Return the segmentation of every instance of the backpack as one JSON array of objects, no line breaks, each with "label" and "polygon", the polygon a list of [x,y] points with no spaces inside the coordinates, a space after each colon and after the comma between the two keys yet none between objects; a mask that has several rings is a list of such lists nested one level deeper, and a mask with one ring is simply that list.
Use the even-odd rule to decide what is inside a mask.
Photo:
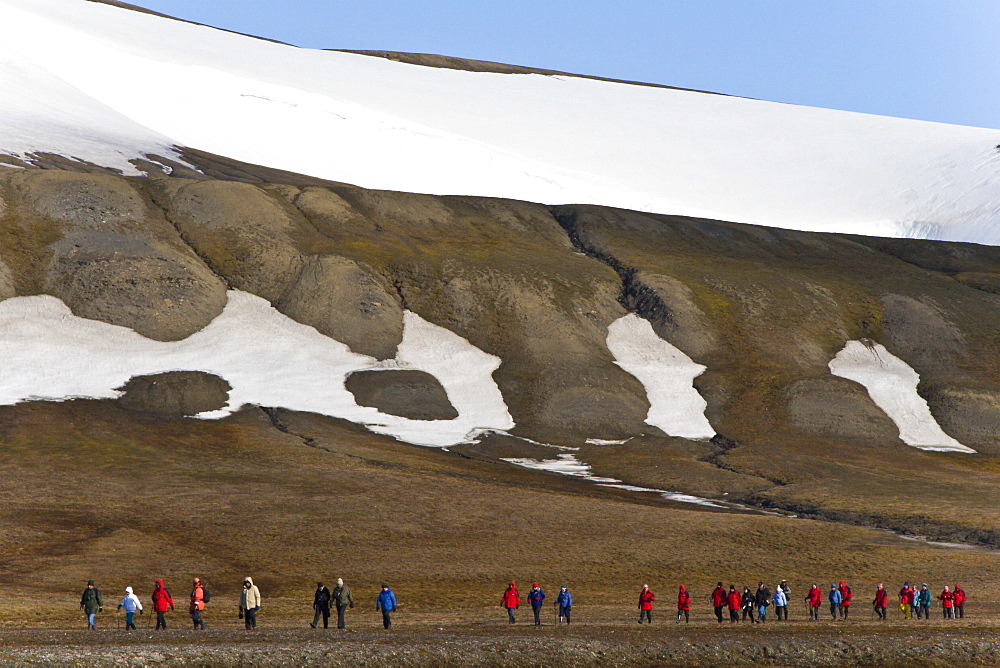
[{"label": "backpack", "polygon": [[208,603],[210,601],[211,597],[210,591],[206,588],[203,587],[203,599],[202,599],[204,603]]}]

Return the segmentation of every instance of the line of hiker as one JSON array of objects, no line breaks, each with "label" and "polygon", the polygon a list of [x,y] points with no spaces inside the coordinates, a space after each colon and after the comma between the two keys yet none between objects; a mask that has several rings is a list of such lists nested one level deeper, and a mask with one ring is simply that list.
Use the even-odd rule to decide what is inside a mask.
[{"label": "line of hiker", "polygon": [[[573,604],[571,594],[566,586],[560,585],[560,590],[553,607],[557,613],[557,624],[570,624]],[[521,598],[516,587],[516,581],[510,581],[507,588],[502,594],[500,604],[508,612],[508,624],[516,623],[515,612],[519,607]],[[535,625],[541,625],[541,612],[547,595],[536,581],[528,592],[527,599],[532,608]]]}]

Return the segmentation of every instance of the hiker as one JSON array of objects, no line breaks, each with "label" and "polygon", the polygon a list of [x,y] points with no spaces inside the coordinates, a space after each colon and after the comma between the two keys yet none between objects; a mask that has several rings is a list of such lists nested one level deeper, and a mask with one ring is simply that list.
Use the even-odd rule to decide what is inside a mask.
[{"label": "hiker", "polygon": [[916,619],[920,619],[920,605],[918,599],[918,593],[915,582],[913,585],[910,585],[910,600],[911,616]]},{"label": "hiker", "polygon": [[385,630],[391,628],[391,613],[396,611],[396,599],[394,594],[387,583],[383,582],[381,586],[381,591],[378,596],[376,602],[376,610],[382,612],[383,624]]},{"label": "hiker", "polygon": [[680,623],[682,615],[684,617],[685,623],[689,623],[691,598],[686,589],[685,585],[681,584],[679,588],[677,608],[678,610],[676,623]]},{"label": "hiker", "polygon": [[151,597],[153,604],[153,609],[156,613],[157,619],[155,630],[163,629],[167,630],[167,624],[165,618],[165,614],[167,610],[174,611],[174,602],[169,592],[165,587],[162,579],[156,581]]},{"label": "hiker", "polygon": [[767,608],[771,603],[771,593],[767,586],[762,582],[760,582],[755,595],[755,603],[757,607],[758,623],[766,623],[766,616]]},{"label": "hiker", "polygon": [[649,588],[647,584],[644,584],[640,593],[638,606],[639,610],[639,624],[643,622],[644,615],[650,625],[652,622],[651,614],[653,606],[653,602],[656,598],[654,594]]},{"label": "hiker", "polygon": [[874,609],[879,619],[883,621],[887,620],[887,614],[888,594],[884,587],[883,583],[878,583],[873,602]]},{"label": "hiker", "polygon": [[520,597],[516,587],[516,581],[510,581],[508,586],[502,595],[501,600],[501,606],[507,610],[509,624],[515,624],[515,618],[514,611],[519,607]]},{"label": "hiker", "polygon": [[140,599],[133,593],[133,587],[126,587],[125,591],[125,595],[121,603],[117,607],[118,609],[125,608],[126,621],[125,630],[137,630],[134,621],[134,615],[137,610],[142,614],[142,607]]},{"label": "hiker", "polygon": [[943,619],[954,619],[954,595],[950,590],[948,586],[944,586],[942,593],[937,597],[942,603]]},{"label": "hiker", "polygon": [[830,612],[835,622],[839,619],[840,608],[842,601],[842,596],[836,584],[831,583],[828,598],[830,605]]},{"label": "hiker", "polygon": [[203,630],[207,627],[201,617],[201,614],[210,597],[202,583],[200,578],[194,577],[192,585],[192,591],[190,597],[190,603],[189,610],[193,624],[193,630]]},{"label": "hiker", "polygon": [[773,602],[776,620],[787,620],[787,608],[788,600],[786,594],[779,584],[776,588],[773,595]]},{"label": "hiker", "polygon": [[261,604],[261,595],[259,589],[253,582],[251,576],[246,576],[243,582],[243,586],[240,593],[239,610],[239,617],[244,620],[246,630],[256,630],[256,613],[260,610]]},{"label": "hiker", "polygon": [[559,608],[559,619],[560,623],[564,621],[567,625],[570,624],[572,601],[572,596],[567,587],[565,586],[560,586],[560,591],[557,597],[556,603]]},{"label": "hiker", "polygon": [[718,623],[723,623],[723,609],[727,601],[727,595],[722,582],[720,581],[710,595],[710,599],[713,606]]},{"label": "hiker", "polygon": [[744,586],[741,598],[742,620],[746,621],[748,615],[751,623],[755,623],[754,612],[755,603],[756,599],[753,593],[748,587]]},{"label": "hiker", "polygon": [[790,587],[785,579],[782,579],[779,584],[779,588],[782,590],[785,595],[787,600],[791,601],[791,591]]},{"label": "hiker", "polygon": [[852,600],[852,592],[850,587],[846,585],[844,581],[839,581],[839,589],[841,597],[840,609],[842,618],[845,622],[848,618],[848,617]]},{"label": "hiker", "polygon": [[739,622],[739,613],[742,606],[740,594],[734,585],[730,584],[727,600],[727,604],[731,623],[735,623]]},{"label": "hiker", "polygon": [[809,612],[810,620],[819,620],[819,609],[822,603],[822,592],[816,583],[813,583],[805,599]]},{"label": "hiker", "polygon": [[330,613],[330,604],[332,597],[330,590],[325,586],[323,582],[318,582],[316,591],[314,595],[314,618],[309,626],[316,629],[321,616],[323,621],[323,628],[328,629]]},{"label": "hiker", "polygon": [[343,579],[338,578],[334,589],[332,593],[332,599],[337,609],[338,621],[338,630],[346,630],[345,619],[345,612],[348,607],[353,608],[354,604],[353,597],[349,588],[344,583]]},{"label": "hiker", "polygon": [[80,605],[88,620],[88,630],[96,630],[96,614],[103,611],[103,601],[101,593],[96,587],[94,580],[89,580],[87,586],[82,595]]},{"label": "hiker", "polygon": [[904,619],[911,619],[911,607],[914,601],[914,593],[907,580],[899,592],[899,604],[900,610],[904,617]]},{"label": "hiker", "polygon": [[955,585],[954,592],[955,614],[957,618],[964,619],[964,607],[967,597],[963,589],[959,585]]},{"label": "hiker", "polygon": [[919,606],[918,619],[922,616],[925,620],[929,620],[930,614],[930,609],[932,600],[931,593],[926,583],[923,583],[919,592],[917,592],[916,598]]},{"label": "hiker", "polygon": [[528,602],[532,607],[535,625],[537,626],[541,625],[540,613],[541,613],[543,602],[546,596],[544,592],[537,583],[532,583],[532,587],[526,597]]}]

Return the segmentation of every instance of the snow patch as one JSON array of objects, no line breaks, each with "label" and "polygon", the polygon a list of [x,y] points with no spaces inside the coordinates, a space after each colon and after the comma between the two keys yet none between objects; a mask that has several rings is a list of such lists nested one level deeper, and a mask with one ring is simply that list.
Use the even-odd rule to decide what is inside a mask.
[{"label": "snow patch", "polygon": [[669,435],[694,439],[711,438],[716,433],[704,415],[707,403],[693,386],[693,380],[707,368],[697,364],[681,351],[656,335],[648,321],[634,314],[629,314],[613,322],[608,329],[607,345],[618,366],[638,379],[646,390],[650,406],[645,422],[659,428]]},{"label": "snow patch", "polygon": [[590,474],[591,466],[580,461],[572,454],[559,454],[556,459],[542,460],[527,458],[500,458],[504,461],[527,468],[548,471],[581,478],[585,480],[597,483],[601,486],[636,492],[659,494],[662,498],[680,502],[719,508],[727,507],[706,499],[690,495],[651,488],[647,488],[624,484],[618,479],[594,476]]},{"label": "snow patch", "polygon": [[620,440],[609,440],[593,438],[589,438],[584,442],[589,445],[622,445],[628,442],[631,438]]},{"label": "snow patch", "polygon": [[917,392],[919,376],[908,364],[893,355],[881,344],[870,343],[866,345],[860,341],[849,341],[828,365],[833,375],[857,382],[865,387],[873,401],[899,427],[900,439],[907,444],[923,450],[970,453],[977,452],[963,445],[943,431],[934,418],[927,403]]},{"label": "snow patch", "polygon": [[[59,401],[76,398],[116,398],[120,393],[115,390],[134,376],[178,370],[197,370],[221,376],[233,386],[226,408],[198,415],[205,420],[223,417],[245,405],[257,405],[317,413],[365,424],[373,431],[413,444],[443,447],[473,440],[481,431],[511,429],[514,424],[492,375],[501,360],[476,348],[465,339],[410,312],[405,312],[403,338],[395,360],[383,361],[353,352],[345,345],[283,315],[258,296],[231,290],[224,311],[202,330],[181,341],[164,343],[150,340],[130,329],[74,316],[66,305],[52,296],[16,297],[0,303],[0,404],[12,404],[29,400]],[[419,421],[386,414],[374,408],[359,406],[344,385],[345,377],[355,371],[386,368],[415,369],[436,376],[460,416],[452,420]]]}]

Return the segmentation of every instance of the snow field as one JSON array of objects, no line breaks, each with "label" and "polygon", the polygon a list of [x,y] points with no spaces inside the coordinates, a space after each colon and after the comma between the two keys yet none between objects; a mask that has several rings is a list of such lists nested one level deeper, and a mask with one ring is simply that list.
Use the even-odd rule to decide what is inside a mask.
[{"label": "snow field", "polygon": [[586,203],[800,229],[1000,244],[1000,130],[969,128],[570,77],[479,73],[414,66],[372,57],[291,47],[81,0],[0,0],[0,24],[6,28],[0,47],[0,71],[6,71],[0,103],[0,153],[55,152],[133,171],[125,160],[178,143],[245,161],[368,187],[410,192],[496,196],[553,204]]},{"label": "snow field", "polygon": [[[349,351],[348,347],[279,313],[263,299],[244,292],[230,291],[226,308],[210,325],[182,341],[165,343],[150,340],[129,329],[75,316],[60,300],[50,296],[19,297],[0,302],[0,405],[32,400],[62,400],[76,398],[114,398],[130,377],[176,370],[196,370],[219,375],[233,386],[226,408],[197,416],[208,419],[223,417],[245,405],[257,405],[312,412],[365,424],[370,430],[418,445],[445,447],[472,440],[479,431],[511,429],[514,425],[492,376],[501,360],[475,348],[468,341],[409,312],[405,314],[403,339],[396,359],[385,362]],[[344,386],[346,376],[355,371],[390,368],[423,370],[437,377],[460,416],[452,420],[420,421],[389,415],[357,404]]]},{"label": "snow field", "polygon": [[640,381],[645,388],[650,406],[645,422],[659,428],[669,435],[694,439],[708,439],[716,434],[704,414],[707,403],[693,386],[693,380],[707,368],[695,363],[681,351],[655,334],[649,322],[635,314],[628,314],[612,323],[608,329],[607,346],[614,356],[617,365]]},{"label": "snow field", "polygon": [[963,445],[943,431],[934,418],[927,403],[917,392],[919,375],[902,360],[894,356],[881,344],[874,344],[870,349],[859,341],[849,341],[828,365],[833,375],[854,381],[864,386],[873,401],[899,428],[900,438],[904,443],[920,449],[934,451],[973,453],[977,451]]}]

